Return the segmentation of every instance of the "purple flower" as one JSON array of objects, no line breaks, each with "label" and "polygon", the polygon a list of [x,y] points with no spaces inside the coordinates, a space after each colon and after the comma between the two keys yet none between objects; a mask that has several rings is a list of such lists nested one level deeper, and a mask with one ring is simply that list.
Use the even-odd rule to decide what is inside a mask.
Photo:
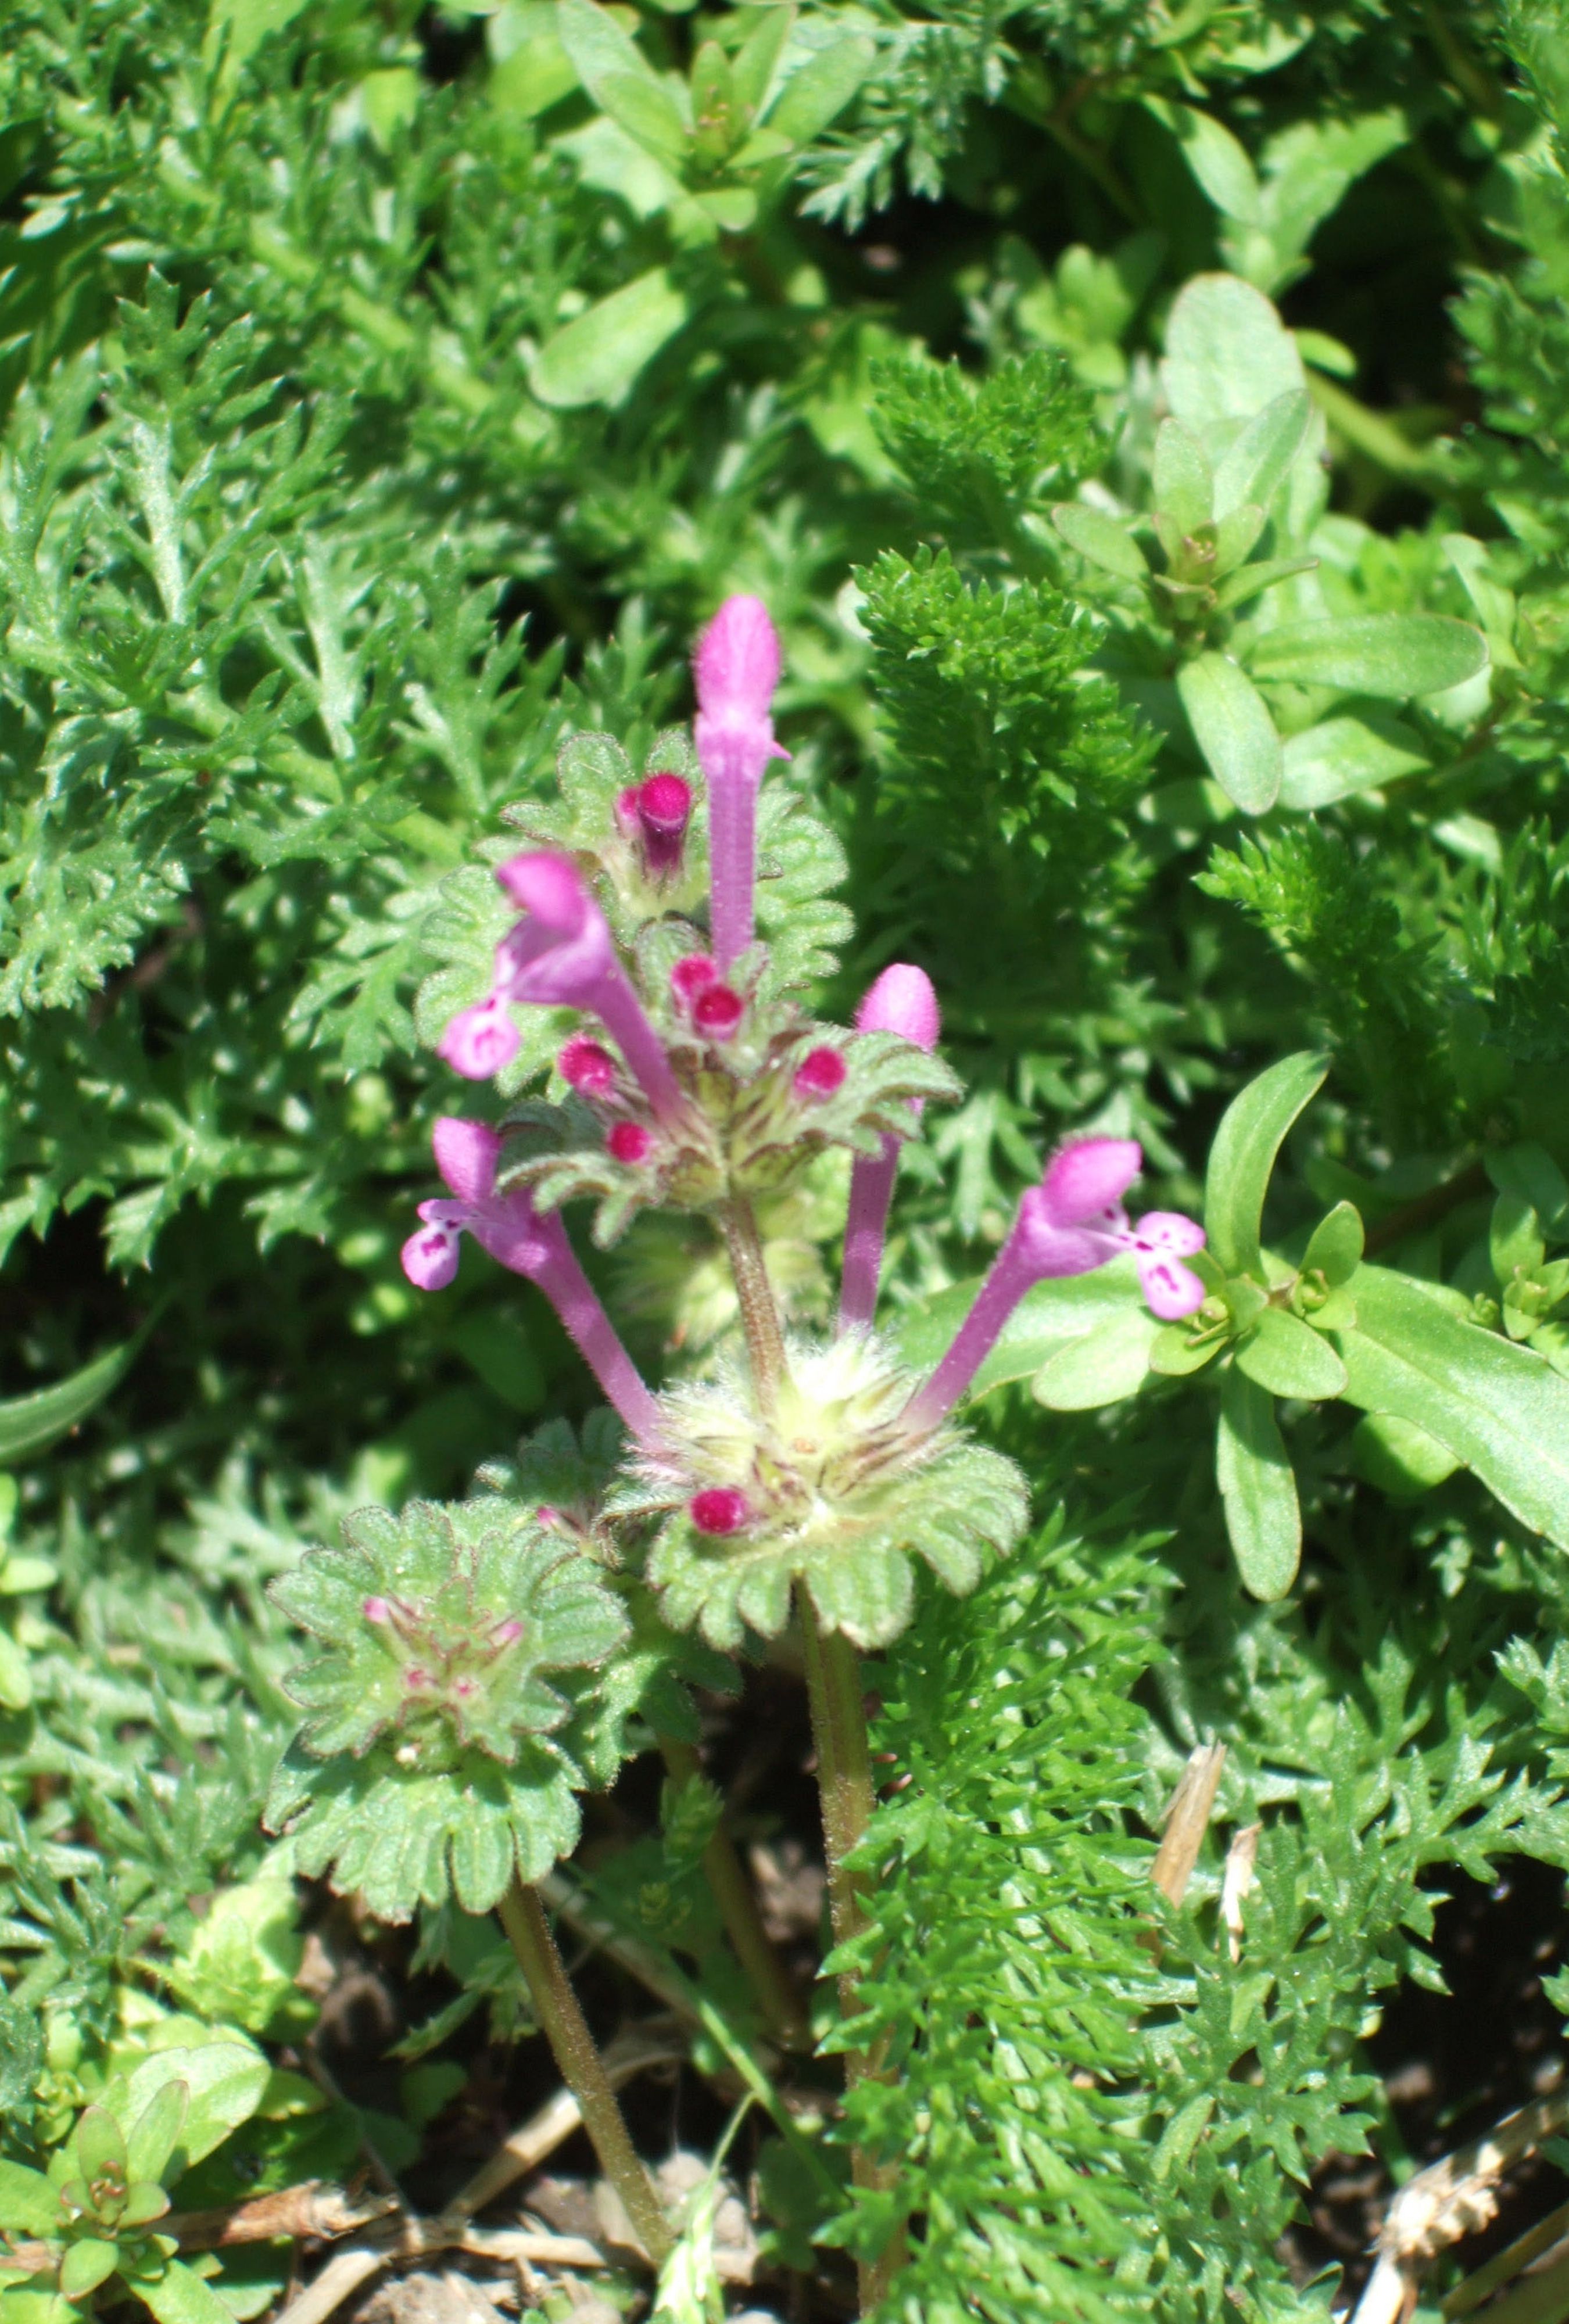
[{"label": "purple flower", "polygon": [[422,1290],[449,1286],[457,1272],[461,1231],[466,1231],[499,1264],[535,1283],[550,1302],[598,1379],[608,1400],[640,1443],[651,1443],[658,1427],[658,1409],[572,1251],[564,1223],[557,1213],[539,1214],[523,1187],[497,1192],[494,1181],[503,1142],[494,1130],[472,1120],[447,1116],[437,1122],[433,1134],[434,1157],[451,1198],[434,1198],[418,1206],[422,1226],[404,1244],[401,1259],[408,1278]]},{"label": "purple flower", "polygon": [[1131,1225],[1121,1200],[1142,1167],[1141,1149],[1132,1139],[1088,1139],[1066,1146],[1049,1164],[1040,1185],[1025,1193],[1011,1232],[983,1282],[974,1306],[946,1353],[906,1408],[906,1425],[922,1431],[935,1426],[953,1408],[1023,1295],[1038,1280],[1089,1273],[1125,1250],[1135,1252],[1141,1287],[1152,1312],[1166,1321],[1194,1313],[1206,1296],[1201,1278],[1180,1262],[1204,1246],[1203,1228],[1180,1213],[1155,1213]]},{"label": "purple flower", "polygon": [[526,914],[495,948],[493,988],[485,1000],[455,1017],[438,1046],[442,1058],[467,1078],[488,1078],[513,1057],[521,1043],[507,1010],[512,1003],[572,1007],[597,1015],[612,1036],[659,1120],[674,1126],[684,1111],[684,1098],[661,1044],[621,964],[605,917],[571,858],[547,850],[516,855],[499,868],[496,877]]},{"label": "purple flower", "polygon": [[753,940],[756,794],[770,758],[788,756],[774,741],[770,706],[781,666],[779,641],[766,608],[758,597],[740,594],[725,601],[703,635],[693,659],[698,709],[693,731],[708,791],[711,878],[710,914],[715,961],[722,974]]},{"label": "purple flower", "polygon": [[[853,1171],[843,1260],[839,1330],[869,1327],[874,1314],[889,1210],[897,1169],[900,1139],[886,1134],[877,1157],[857,1157]],[[895,964],[883,970],[863,997],[854,1017],[857,1031],[897,1033],[928,1053],[935,1049],[940,1030],[940,1016],[934,987],[924,971],[911,964]],[[912,1128],[919,1113],[918,1101],[912,1109]]]}]

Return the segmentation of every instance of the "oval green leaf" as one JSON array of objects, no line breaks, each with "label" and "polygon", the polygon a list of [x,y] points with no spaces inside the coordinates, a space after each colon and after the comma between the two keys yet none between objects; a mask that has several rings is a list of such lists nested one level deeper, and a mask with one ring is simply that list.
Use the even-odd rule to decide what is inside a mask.
[{"label": "oval green leaf", "polygon": [[767,125],[797,145],[808,143],[827,127],[857,92],[875,60],[875,49],[868,39],[855,34],[818,51],[788,78],[767,115]]},{"label": "oval green leaf", "polygon": [[532,366],[531,385],[538,401],[556,408],[574,408],[595,403],[614,404],[625,395],[640,372],[687,322],[690,304],[665,267],[651,269],[592,306],[553,334],[540,351]]},{"label": "oval green leaf", "polygon": [[1206,1174],[1204,1221],[1208,1250],[1229,1276],[1261,1273],[1260,1226],[1264,1200],[1279,1148],[1289,1129],[1326,1077],[1327,1062],[1315,1052],[1299,1052],[1280,1060],[1243,1089],[1223,1114],[1211,1149]]},{"label": "oval green leaf", "polygon": [[1269,1393],[1233,1367],[1223,1383],[1216,1453],[1217,1476],[1232,1545],[1242,1582],[1251,1594],[1266,1601],[1279,1599],[1289,1590],[1299,1565],[1302,1537],[1300,1509],[1295,1478]]},{"label": "oval green leaf", "polygon": [[1124,523],[1084,503],[1058,503],[1051,512],[1053,525],[1067,544],[1090,561],[1119,576],[1139,582],[1149,582],[1149,567]]},{"label": "oval green leaf", "polygon": [[1352,1463],[1358,1476],[1395,1500],[1414,1499],[1439,1485],[1463,1465],[1454,1453],[1414,1423],[1381,1414],[1364,1414],[1352,1435]]},{"label": "oval green leaf", "polygon": [[1464,1320],[1420,1282],[1389,1270],[1364,1264],[1352,1281],[1358,1324],[1335,1335],[1348,1372],[1347,1399],[1364,1409],[1415,1425],[1463,1462],[1523,1524],[1569,1548],[1569,1382],[1535,1351]]},{"label": "oval green leaf", "polygon": [[1314,809],[1346,796],[1363,792],[1429,768],[1432,763],[1415,733],[1388,715],[1373,717],[1335,716],[1294,735],[1287,741],[1280,804],[1299,810]]},{"label": "oval green leaf", "polygon": [[[1062,1349],[1129,1312],[1143,1306],[1134,1259],[1123,1256],[1089,1275],[1040,1282],[1019,1304],[975,1376],[971,1392],[977,1395],[1002,1384],[1033,1377]],[[910,1312],[902,1321],[899,1335],[901,1360],[918,1374],[930,1370],[943,1356],[980,1290],[980,1277],[950,1287]]]},{"label": "oval green leaf", "polygon": [[1190,534],[1213,519],[1214,480],[1209,456],[1196,436],[1176,419],[1164,420],[1157,431],[1153,466],[1153,497],[1155,509],[1172,521],[1182,534]]},{"label": "oval green leaf", "polygon": [[1267,1307],[1250,1335],[1238,1346],[1235,1361],[1243,1373],[1274,1396],[1310,1401],[1336,1397],[1345,1389],[1347,1376],[1343,1363],[1325,1339],[1294,1314]]},{"label": "oval green leaf", "polygon": [[1244,504],[1254,503],[1265,510],[1305,443],[1311,416],[1311,401],[1305,389],[1294,389],[1273,399],[1246,426],[1227,450],[1214,472],[1214,507],[1219,519]]},{"label": "oval green leaf", "polygon": [[1223,654],[1208,650],[1183,666],[1177,674],[1177,687],[1198,747],[1217,783],[1247,813],[1261,814],[1273,805],[1279,790],[1284,764],[1282,743],[1262,697],[1241,668]]},{"label": "oval green leaf", "polygon": [[659,160],[679,167],[688,156],[691,141],[683,119],[668,90],[660,81],[642,74],[612,70],[598,80],[595,93],[605,112],[620,125],[633,141]]},{"label": "oval green leaf", "polygon": [[1142,1308],[1126,1311],[1058,1350],[1037,1373],[1030,1386],[1035,1400],[1048,1408],[1061,1411],[1094,1409],[1126,1399],[1138,1392],[1147,1376],[1151,1346],[1159,1326]]},{"label": "oval green leaf", "polygon": [[1488,665],[1488,649],[1482,633],[1472,625],[1449,617],[1422,613],[1387,613],[1283,624],[1259,636],[1249,657],[1252,672],[1260,680],[1319,686],[1393,700],[1417,698],[1448,689],[1475,676]]},{"label": "oval green leaf", "polygon": [[113,2241],[89,2237],[72,2242],[60,2262],[59,2279],[60,2292],[68,2299],[79,2301],[101,2286],[116,2269],[119,2257],[117,2245]]},{"label": "oval green leaf", "polygon": [[131,2075],[126,2111],[135,2122],[154,2097],[172,2080],[185,2084],[189,2103],[177,2152],[186,2168],[204,2159],[228,2134],[254,2114],[269,2080],[270,2070],[266,2058],[251,2042],[236,2034],[201,2044],[156,2052],[143,2061]]},{"label": "oval green leaf", "polygon": [[171,2260],[158,2278],[136,2280],[136,2294],[161,2324],[234,2324],[232,2314],[205,2280],[179,2260]]},{"label": "oval green leaf", "polygon": [[1323,1218],[1314,1231],[1301,1261],[1303,1274],[1318,1272],[1332,1289],[1349,1282],[1361,1261],[1366,1233],[1361,1214],[1350,1201],[1343,1201]]},{"label": "oval green leaf", "polygon": [[1172,412],[1191,426],[1202,428],[1222,420],[1249,420],[1281,395],[1304,389],[1306,383],[1300,355],[1269,299],[1232,274],[1213,273],[1194,277],[1178,295],[1168,319],[1161,374]]},{"label": "oval green leaf", "polygon": [[62,2219],[57,2190],[42,2173],[11,2161],[0,2161],[0,2228],[14,2235],[48,2237],[59,2232]]}]

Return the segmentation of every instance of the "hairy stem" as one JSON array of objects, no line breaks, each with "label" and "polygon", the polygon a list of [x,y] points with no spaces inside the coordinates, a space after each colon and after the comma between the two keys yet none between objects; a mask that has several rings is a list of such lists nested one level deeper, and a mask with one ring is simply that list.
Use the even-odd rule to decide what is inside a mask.
[{"label": "hairy stem", "polygon": [[784,1347],[777,1307],[765,1269],[761,1236],[750,1201],[745,1196],[734,1196],[719,1206],[718,1212],[736,1287],[757,1404],[766,1413],[774,1406],[785,1372]]},{"label": "hairy stem", "polygon": [[[868,1924],[862,1902],[863,1875],[850,1871],[845,1861],[865,1835],[875,1800],[858,1657],[844,1634],[822,1628],[808,1588],[798,1592],[827,1863],[831,1920],[836,1946],[862,1933]],[[879,2305],[906,2254],[902,2231],[875,2260],[857,2262],[861,2307],[864,2316]],[[885,2192],[897,2178],[895,2169],[854,2148],[852,2153],[852,2175],[855,2186]],[[845,2076],[849,2088],[884,2070],[879,2052],[846,2052]],[[848,2024],[859,2007],[859,1982],[854,1970],[843,1970],[838,1978],[841,2019]]]},{"label": "hairy stem", "polygon": [[[765,1932],[754,1891],[722,1821],[706,1847],[702,1859],[704,1871],[734,1951],[746,1975],[768,2030],[783,2047],[798,2052],[810,2048],[811,2035],[806,2007],[791,1975]],[[671,1737],[660,1736],[660,1748],[673,1782],[681,1785],[701,1773],[697,1755],[690,1746]]]},{"label": "hairy stem", "polygon": [[634,2149],[611,2082],[568,1978],[537,1890],[515,1879],[498,1907],[501,1923],[523,1973],[539,2018],[562,2076],[575,2097],[603,2171],[619,2195],[636,2235],[656,2266],[663,2262],[673,2246],[674,2236],[646,2172]]}]

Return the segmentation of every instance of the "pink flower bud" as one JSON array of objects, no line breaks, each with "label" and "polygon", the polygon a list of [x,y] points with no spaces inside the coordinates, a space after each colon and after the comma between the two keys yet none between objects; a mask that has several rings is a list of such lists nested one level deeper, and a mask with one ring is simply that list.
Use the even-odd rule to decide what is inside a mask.
[{"label": "pink flower bud", "polygon": [[725,718],[740,715],[766,720],[781,670],[779,641],[764,603],[755,595],[735,595],[725,601],[704,633],[693,659],[698,707],[706,716]]},{"label": "pink flower bud", "polygon": [[564,1046],[558,1058],[558,1067],[567,1084],[584,1096],[605,1097],[614,1089],[616,1076],[614,1059],[602,1045],[586,1036],[576,1036]]},{"label": "pink flower bud", "polygon": [[897,1033],[929,1054],[935,1049],[940,1033],[940,1017],[936,995],[930,979],[922,969],[908,964],[894,964],[883,970],[868,990],[856,1011],[855,1023],[858,1031]]},{"label": "pink flower bud", "polygon": [[512,1644],[523,1635],[524,1625],[521,1619],[508,1618],[499,1623],[492,1632],[492,1637],[494,1644],[503,1646]]},{"label": "pink flower bud", "polygon": [[660,879],[679,872],[692,804],[692,788],[681,776],[668,771],[653,775],[630,794],[633,820],[645,870],[651,878]]},{"label": "pink flower bud", "polygon": [[697,1492],[688,1504],[688,1513],[694,1526],[699,1532],[715,1536],[730,1536],[741,1531],[750,1520],[751,1512],[745,1495],[734,1488],[710,1488]]},{"label": "pink flower bud", "polygon": [[711,884],[710,913],[715,956],[721,973],[750,945],[753,938],[757,791],[770,758],[786,755],[774,742],[770,702],[780,674],[780,647],[766,609],[757,597],[741,595],[726,600],[700,641],[694,660],[698,708],[693,733],[708,790]]},{"label": "pink flower bud", "polygon": [[607,1149],[614,1159],[625,1165],[634,1166],[645,1162],[652,1148],[652,1137],[645,1127],[634,1121],[623,1120],[613,1125],[606,1140]]},{"label": "pink flower bud", "polygon": [[715,982],[705,985],[692,1003],[693,1020],[697,1028],[715,1041],[725,1041],[734,1035],[743,1019],[745,1005],[741,997],[728,985]]},{"label": "pink flower bud", "polygon": [[847,1072],[844,1057],[837,1049],[824,1046],[810,1050],[796,1070],[792,1082],[794,1096],[803,1101],[821,1101],[832,1097],[844,1084]]},{"label": "pink flower bud", "polygon": [[701,991],[717,981],[717,971],[711,958],[705,954],[690,954],[678,960],[670,971],[671,990],[678,1003],[688,1008]]},{"label": "pink flower bud", "polygon": [[392,1621],[392,1609],[386,1599],[377,1596],[367,1596],[363,1601],[362,1611],[365,1618],[374,1624],[384,1625]]},{"label": "pink flower bud", "polygon": [[505,999],[494,991],[485,1000],[460,1012],[447,1028],[438,1046],[438,1055],[461,1076],[475,1080],[491,1079],[513,1059],[521,1043],[510,1016]]},{"label": "pink flower bud", "polygon": [[[840,1331],[868,1328],[874,1316],[888,1216],[898,1166],[900,1139],[887,1134],[877,1155],[857,1156],[853,1169],[844,1253],[839,1323]],[[856,1012],[856,1028],[863,1033],[895,1033],[929,1053],[935,1048],[941,1026],[936,994],[927,973],[909,964],[892,964],[881,973],[866,992]],[[919,1118],[921,1101],[912,1102],[912,1122]]]}]

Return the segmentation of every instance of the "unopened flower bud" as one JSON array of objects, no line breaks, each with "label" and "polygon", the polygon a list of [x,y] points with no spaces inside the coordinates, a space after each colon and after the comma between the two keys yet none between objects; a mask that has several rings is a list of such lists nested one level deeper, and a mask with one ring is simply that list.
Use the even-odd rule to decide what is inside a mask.
[{"label": "unopened flower bud", "polygon": [[638,1165],[646,1160],[652,1148],[653,1139],[645,1126],[633,1121],[624,1120],[614,1124],[606,1139],[607,1149],[616,1161],[628,1165]]},{"label": "unopened flower bud", "polygon": [[374,1624],[384,1625],[392,1621],[392,1609],[386,1599],[377,1596],[368,1596],[364,1600],[362,1609],[365,1618]]},{"label": "unopened flower bud", "polygon": [[503,1646],[512,1644],[523,1635],[524,1624],[517,1618],[507,1618],[499,1623],[491,1634],[494,1644]]},{"label": "unopened flower bud", "polygon": [[678,1003],[688,1010],[701,991],[717,981],[717,970],[709,955],[698,954],[687,955],[676,962],[670,972],[670,989]]},{"label": "unopened flower bud", "polygon": [[766,608],[755,595],[736,595],[724,603],[698,644],[694,662],[698,709],[693,733],[708,789],[711,872],[710,912],[715,957],[722,973],[752,943],[754,921],[756,793],[770,758],[786,755],[774,742],[771,714],[771,696],[780,675],[780,646]]},{"label": "unopened flower bud", "polygon": [[744,1001],[732,988],[719,982],[713,982],[704,986],[692,1003],[693,1020],[697,1028],[715,1041],[727,1040],[735,1032],[744,1013]]},{"label": "unopened flower bud", "polygon": [[750,1507],[743,1493],[734,1488],[708,1488],[695,1494],[688,1506],[688,1513],[695,1526],[700,1533],[721,1537],[735,1535],[745,1526],[751,1516]]},{"label": "unopened flower bud", "polygon": [[647,875],[657,880],[679,872],[692,805],[692,788],[681,776],[669,771],[653,775],[622,798],[630,811],[629,817]]},{"label": "unopened flower bud", "polygon": [[[840,1331],[868,1328],[874,1316],[889,1211],[897,1171],[900,1140],[891,1134],[884,1136],[878,1154],[857,1156],[853,1170],[844,1252],[839,1322]],[[941,1027],[936,992],[927,973],[914,964],[895,963],[884,969],[865,993],[856,1011],[855,1023],[859,1032],[899,1035],[929,1054],[935,1049]],[[911,1127],[919,1119],[920,1101],[911,1104]]]},{"label": "unopened flower bud", "polygon": [[940,1031],[940,1017],[935,990],[928,974],[917,965],[894,963],[881,972],[864,995],[854,1015],[856,1029],[865,1032],[889,1032],[898,1034],[929,1054],[936,1048]]},{"label": "unopened flower bud", "polygon": [[805,1101],[822,1101],[834,1096],[844,1084],[847,1072],[845,1059],[839,1050],[825,1046],[810,1050],[797,1069],[792,1081],[792,1092],[797,1098]]},{"label": "unopened flower bud", "polygon": [[614,1089],[616,1075],[614,1059],[603,1046],[587,1036],[575,1036],[564,1046],[558,1058],[558,1069],[569,1086],[586,1097],[605,1097]]}]

